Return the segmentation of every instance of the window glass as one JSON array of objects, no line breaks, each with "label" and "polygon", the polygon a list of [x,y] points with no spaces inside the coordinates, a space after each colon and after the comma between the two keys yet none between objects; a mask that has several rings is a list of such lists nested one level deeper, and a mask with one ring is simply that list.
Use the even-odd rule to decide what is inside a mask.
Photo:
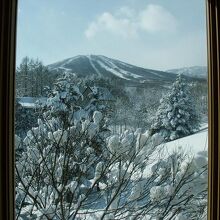
[{"label": "window glass", "polygon": [[18,10],[17,39],[15,126],[15,139],[16,161],[15,165],[16,183],[16,219],[98,219],[102,220],[113,219],[159,219],[173,219],[177,220],[196,219],[207,219],[207,196],[208,124],[206,31],[205,16],[205,2],[200,0],[175,2],[168,0],[151,1],[147,0],[108,0],[104,1],[96,0],[40,0],[36,1],[19,0]]}]

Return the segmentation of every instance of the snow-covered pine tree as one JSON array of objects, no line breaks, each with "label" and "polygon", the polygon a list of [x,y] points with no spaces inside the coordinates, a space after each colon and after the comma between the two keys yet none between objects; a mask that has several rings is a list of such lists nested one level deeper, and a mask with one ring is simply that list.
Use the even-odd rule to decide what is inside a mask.
[{"label": "snow-covered pine tree", "polygon": [[178,75],[176,80],[173,84],[170,92],[161,99],[159,108],[156,114],[153,125],[151,126],[152,134],[159,133],[163,136],[165,141],[169,141],[192,134],[193,132],[199,128],[200,122],[200,117],[198,112],[194,104],[193,98],[190,94],[189,86],[181,75]]}]

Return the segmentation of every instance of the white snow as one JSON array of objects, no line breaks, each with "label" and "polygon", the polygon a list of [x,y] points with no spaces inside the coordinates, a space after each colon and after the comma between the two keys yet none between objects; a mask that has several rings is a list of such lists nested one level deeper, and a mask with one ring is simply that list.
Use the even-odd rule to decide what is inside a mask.
[{"label": "white snow", "polygon": [[61,69],[65,71],[70,72],[71,70],[71,69],[63,67],[64,66],[59,67],[59,69]]},{"label": "white snow", "polygon": [[[130,72],[124,70],[120,68],[114,63],[109,59],[104,57],[100,57],[101,59],[109,65],[113,67],[114,69],[118,69],[118,71],[119,71],[123,74],[131,76],[135,78],[142,78],[141,76],[134,74]],[[118,61],[120,63],[124,65],[125,65],[125,63]],[[127,66],[129,65],[128,63]]]},{"label": "white snow", "polygon": [[93,114],[93,120],[95,124],[99,124],[101,121],[103,117],[102,113],[98,111],[95,111]]},{"label": "white snow", "polygon": [[109,67],[102,62],[101,61],[97,61],[100,66],[110,72],[119,77],[127,80],[130,80],[128,79],[121,74],[121,73],[110,67]]},{"label": "white snow", "polygon": [[90,63],[92,67],[99,76],[103,76],[102,75],[100,72],[95,66],[92,60],[91,55],[88,55],[87,58],[88,58]]},{"label": "white snow", "polygon": [[108,147],[110,151],[111,151],[114,155],[115,151],[117,151],[119,143],[120,140],[118,135],[114,135],[110,137],[108,141]]},{"label": "white snow", "polygon": [[80,55],[79,55],[77,56],[76,56],[67,60],[63,65],[62,63],[62,66],[66,66],[65,65],[70,63],[80,57]]},{"label": "white snow", "polygon": [[46,103],[47,98],[43,97],[18,97],[17,99],[19,104],[23,107],[26,108],[33,108],[37,107],[37,102],[40,103],[44,104],[45,103]]},{"label": "white snow", "polygon": [[119,71],[130,76],[134,78],[142,78],[142,76],[137,75],[127,71],[123,70],[119,68]]},{"label": "white snow", "polygon": [[123,78],[127,80],[131,80],[130,79],[126,77],[126,75],[131,76],[134,78],[141,78],[141,76],[131,73],[120,68],[112,62],[109,60],[105,58],[101,57],[99,58],[103,61],[102,62],[98,60],[97,61],[101,67],[105,68],[106,70],[111,72],[115,75],[121,78]]},{"label": "white snow", "polygon": [[137,75],[130,72],[124,70],[120,68],[116,65],[109,60],[111,59],[106,59],[104,60],[108,62],[107,63],[111,65],[115,68],[116,68],[123,74],[131,76],[135,78],[142,78],[142,76]]},{"label": "white snow", "polygon": [[165,148],[168,153],[172,153],[173,151],[178,149],[180,147],[185,151],[183,152],[189,153],[195,155],[202,151],[208,151],[208,129],[207,125],[203,125],[202,129],[198,132],[192,135],[169,142],[165,144],[164,143]]},{"label": "white snow", "polygon": [[19,103],[23,106],[21,107],[30,108],[35,108],[36,106],[36,104],[34,103],[27,103],[21,102]]},{"label": "white snow", "polygon": [[[185,153],[191,157],[194,157],[196,164],[201,167],[205,164],[204,157],[206,157],[207,159],[208,153],[208,129],[207,124],[204,124],[199,132],[196,133],[179,139],[158,145],[157,150],[152,154],[152,158],[150,166],[151,168],[147,166],[144,171],[144,176],[148,176],[150,172],[154,172],[154,167],[153,165],[157,163],[159,159],[164,159],[171,155],[175,152],[181,152]],[[144,154],[145,148],[143,148],[140,152],[140,154]]]},{"label": "white snow", "polygon": [[159,74],[154,71],[149,70],[147,71],[157,76],[165,78],[166,76],[164,74],[164,76],[161,74]]},{"label": "white snow", "polygon": [[165,70],[168,72],[178,74],[176,75],[182,74],[188,76],[200,78],[207,78],[207,67],[205,66],[194,66],[190,67],[184,67],[179,69],[175,69]]},{"label": "white snow", "polygon": [[127,67],[131,68],[135,67],[131,65],[121,61],[118,61],[119,63]]},{"label": "white snow", "polygon": [[150,191],[150,196],[151,200],[156,201],[160,201],[162,196],[163,196],[164,193],[164,189],[160,186],[155,186],[151,188]]}]

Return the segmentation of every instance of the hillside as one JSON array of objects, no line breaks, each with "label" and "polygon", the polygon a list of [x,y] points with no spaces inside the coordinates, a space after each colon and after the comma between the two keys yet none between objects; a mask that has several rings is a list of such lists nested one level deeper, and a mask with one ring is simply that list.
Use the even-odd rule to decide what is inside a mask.
[{"label": "hillside", "polygon": [[85,77],[89,75],[93,75],[97,76],[110,78],[119,79],[128,84],[137,83],[147,84],[151,83],[164,84],[173,82],[176,78],[176,74],[160,71],[138,67],[121,61],[109,58],[105,56],[99,55],[81,55],[70,58],[57,62],[48,66],[50,70],[55,71],[60,71],[60,70],[77,74],[77,76],[81,77]]},{"label": "hillside", "polygon": [[176,69],[167,70],[167,72],[178,74],[183,74],[183,75],[202,79],[207,79],[207,67],[205,66],[194,66],[192,67],[187,67]]},{"label": "hillside", "polygon": [[199,131],[194,134],[178,139],[167,143],[165,145],[167,152],[171,153],[179,147],[181,147],[184,151],[185,152],[190,154],[191,155],[196,155],[198,152],[203,151],[208,151],[208,125],[204,123],[204,127],[203,125],[200,131]]}]

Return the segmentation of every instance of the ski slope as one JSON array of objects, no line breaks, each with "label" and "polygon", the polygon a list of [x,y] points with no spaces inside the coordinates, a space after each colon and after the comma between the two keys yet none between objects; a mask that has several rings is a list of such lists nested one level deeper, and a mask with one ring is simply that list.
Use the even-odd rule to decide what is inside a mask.
[{"label": "ski slope", "polygon": [[165,144],[164,145],[165,149],[169,154],[176,150],[177,150],[180,148],[186,153],[191,154],[192,156],[197,154],[199,152],[204,151],[208,151],[208,126],[209,125],[205,124],[201,127],[201,130],[192,135],[169,142]]}]

